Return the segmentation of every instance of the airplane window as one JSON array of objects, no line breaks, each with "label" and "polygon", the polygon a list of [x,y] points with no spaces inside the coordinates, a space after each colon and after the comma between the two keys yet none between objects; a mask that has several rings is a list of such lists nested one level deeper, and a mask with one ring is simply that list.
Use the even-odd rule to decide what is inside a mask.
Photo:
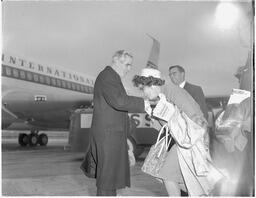
[{"label": "airplane window", "polygon": [[76,90],[80,91],[80,85],[78,84],[76,84]]},{"label": "airplane window", "polygon": [[56,86],[56,79],[52,78],[51,79],[52,85]]},{"label": "airplane window", "polygon": [[71,89],[71,85],[70,82],[67,82],[67,85],[68,89]]},{"label": "airplane window", "polygon": [[40,82],[40,83],[44,83],[44,76],[39,75],[41,76],[39,76]]},{"label": "airplane window", "polygon": [[66,82],[62,80],[61,83],[62,83],[62,87],[65,88],[66,88]]},{"label": "airplane window", "polygon": [[84,92],[87,93],[88,91],[88,87],[86,86],[84,86]]},{"label": "airplane window", "polygon": [[86,88],[85,91],[87,93],[90,91],[88,86],[84,87]]},{"label": "airplane window", "polygon": [[81,91],[84,92],[85,92],[85,88],[84,85],[81,85]]},{"label": "airplane window", "polygon": [[50,77],[46,76],[46,82],[48,85],[52,82],[50,82]]},{"label": "airplane window", "polygon": [[86,86],[84,86],[84,92],[87,93],[88,91],[88,87]]},{"label": "airplane window", "polygon": [[61,87],[61,83],[60,79],[57,79],[57,86],[60,87]]},{"label": "airplane window", "polygon": [[31,81],[32,79],[32,73],[31,72],[27,72],[27,79]]},{"label": "airplane window", "polygon": [[37,74],[34,74],[33,77],[34,77],[34,81],[38,82],[39,78]]},{"label": "airplane window", "polygon": [[3,76],[6,72],[6,67],[2,65],[2,74]]},{"label": "airplane window", "polygon": [[14,77],[18,77],[17,78],[19,77],[19,73],[17,69],[13,69],[13,73]]},{"label": "airplane window", "polygon": [[75,83],[72,83],[72,89],[75,90],[76,88]]},{"label": "airplane window", "polygon": [[11,76],[11,68],[7,67],[6,68],[6,75]]},{"label": "airplane window", "polygon": [[24,78],[25,80],[26,76],[24,71],[20,71],[20,76],[23,80]]},{"label": "airplane window", "polygon": [[93,93],[93,88],[91,87],[89,87],[89,93]]}]

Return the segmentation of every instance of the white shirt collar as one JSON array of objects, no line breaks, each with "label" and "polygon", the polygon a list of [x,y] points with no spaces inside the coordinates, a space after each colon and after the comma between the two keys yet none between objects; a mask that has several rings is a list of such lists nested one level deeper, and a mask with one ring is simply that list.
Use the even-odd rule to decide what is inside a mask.
[{"label": "white shirt collar", "polygon": [[182,81],[184,82],[180,83],[179,87],[184,88],[186,81]]}]

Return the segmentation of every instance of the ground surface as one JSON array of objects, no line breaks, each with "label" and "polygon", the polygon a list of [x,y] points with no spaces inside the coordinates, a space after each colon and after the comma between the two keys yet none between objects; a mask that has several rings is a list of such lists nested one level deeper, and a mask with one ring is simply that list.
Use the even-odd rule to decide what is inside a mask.
[{"label": "ground surface", "polygon": [[[47,147],[41,147],[39,146],[31,148],[27,147],[23,148],[18,145],[17,140],[17,132],[12,132],[2,131],[2,195],[9,196],[94,196],[96,193],[95,180],[85,177],[82,173],[79,167],[84,153],[75,153],[64,149],[68,142],[68,136],[67,132],[54,132],[48,133],[49,137],[49,142]],[[151,176],[145,174],[140,170],[144,159],[147,153],[145,151],[138,160],[135,166],[131,168],[131,188],[127,188],[123,190],[118,190],[118,195],[123,196],[167,196],[167,192],[162,184]]]}]

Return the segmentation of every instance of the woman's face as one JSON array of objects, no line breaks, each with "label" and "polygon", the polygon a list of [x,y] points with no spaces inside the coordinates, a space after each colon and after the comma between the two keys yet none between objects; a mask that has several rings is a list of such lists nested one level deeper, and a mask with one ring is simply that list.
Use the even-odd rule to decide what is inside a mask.
[{"label": "woman's face", "polygon": [[145,86],[144,85],[143,90],[145,97],[149,99],[149,100],[153,100],[157,98],[161,90],[159,86]]}]

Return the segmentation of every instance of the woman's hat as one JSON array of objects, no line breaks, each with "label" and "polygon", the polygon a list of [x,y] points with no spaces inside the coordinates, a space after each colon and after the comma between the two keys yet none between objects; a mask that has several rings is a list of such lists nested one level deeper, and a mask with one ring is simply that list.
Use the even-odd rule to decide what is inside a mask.
[{"label": "woman's hat", "polygon": [[161,72],[159,70],[152,68],[144,68],[143,70],[142,68],[141,75],[141,76],[148,77],[153,76],[151,77],[158,78],[160,79],[161,77]]}]

